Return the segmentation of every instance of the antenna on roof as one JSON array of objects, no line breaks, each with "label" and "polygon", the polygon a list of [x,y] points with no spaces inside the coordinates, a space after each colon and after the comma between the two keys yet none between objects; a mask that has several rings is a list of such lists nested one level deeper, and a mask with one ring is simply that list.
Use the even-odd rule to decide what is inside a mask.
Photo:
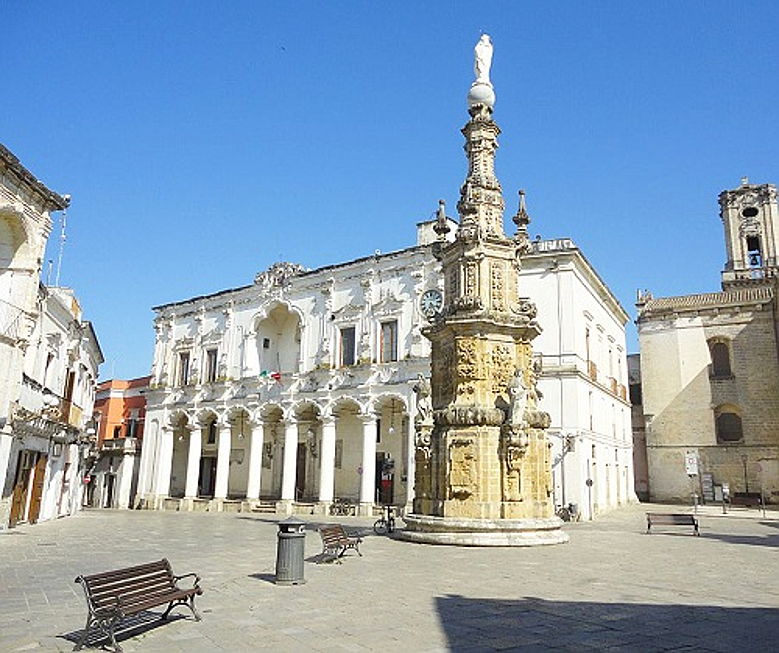
[{"label": "antenna on roof", "polygon": [[[59,288],[60,282],[60,275],[66,237],[67,213],[67,207],[62,210],[60,241],[55,280],[55,286]],[[69,195],[62,196],[67,200],[71,199]]]}]

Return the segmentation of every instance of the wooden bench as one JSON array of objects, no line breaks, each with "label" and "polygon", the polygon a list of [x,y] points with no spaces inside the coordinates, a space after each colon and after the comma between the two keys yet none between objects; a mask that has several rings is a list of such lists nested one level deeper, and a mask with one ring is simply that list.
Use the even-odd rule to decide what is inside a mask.
[{"label": "wooden bench", "polygon": [[735,506],[737,505],[749,507],[750,506],[755,506],[762,507],[763,503],[761,493],[756,493],[738,492],[733,494],[730,500],[731,505]]},{"label": "wooden bench", "polygon": [[331,559],[335,559],[339,561],[349,549],[354,549],[362,557],[358,544],[362,543],[362,538],[349,536],[340,524],[323,526],[319,528],[319,533],[322,540],[323,548],[322,556]]},{"label": "wooden bench", "polygon": [[693,526],[694,533],[697,537],[699,534],[699,524],[696,515],[681,513],[646,513],[647,525],[647,533],[650,533],[652,525],[674,525]]},{"label": "wooden bench", "polygon": [[[88,609],[88,616],[86,626],[80,639],[73,650],[81,650],[90,632],[97,630],[102,633],[109,639],[114,651],[122,651],[115,638],[115,627],[124,618],[144,611],[150,608],[167,604],[167,608],[160,618],[166,619],[173,608],[182,605],[188,607],[192,612],[196,620],[200,621],[201,617],[194,605],[194,597],[203,593],[199,585],[200,577],[193,573],[178,576],[174,576],[167,558],[151,563],[85,576],[78,576],[74,581],[81,584],[85,592]],[[178,587],[177,581],[188,577],[194,578],[193,587],[182,589]]]}]

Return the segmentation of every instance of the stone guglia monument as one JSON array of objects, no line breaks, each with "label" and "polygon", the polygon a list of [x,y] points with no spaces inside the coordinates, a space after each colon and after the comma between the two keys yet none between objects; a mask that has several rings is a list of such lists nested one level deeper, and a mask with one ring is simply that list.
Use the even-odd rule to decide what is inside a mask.
[{"label": "stone guglia monument", "polygon": [[562,543],[568,540],[554,511],[551,495],[551,455],[546,433],[551,418],[539,409],[531,341],[541,332],[533,302],[521,297],[517,279],[522,257],[530,248],[527,229],[529,221],[522,190],[515,221],[516,235],[508,238],[503,229],[504,202],[494,166],[499,128],[492,118],[496,94],[489,78],[492,56],[491,38],[484,34],[475,47],[475,79],[467,96],[470,119],[462,130],[469,169],[458,201],[459,227],[453,241],[446,238],[449,226],[442,201],[439,205],[434,254],[442,263],[446,305],[422,333],[432,342],[430,386],[422,378],[417,386],[415,501],[413,513],[406,515],[402,538],[416,542],[473,546],[525,546]]}]

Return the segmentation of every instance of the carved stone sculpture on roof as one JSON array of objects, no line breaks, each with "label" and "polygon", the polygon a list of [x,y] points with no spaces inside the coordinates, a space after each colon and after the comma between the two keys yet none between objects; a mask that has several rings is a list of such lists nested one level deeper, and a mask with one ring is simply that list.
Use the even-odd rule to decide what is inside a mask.
[{"label": "carved stone sculpture on roof", "polygon": [[264,290],[268,291],[275,288],[283,289],[288,285],[291,278],[307,271],[307,269],[299,264],[287,262],[277,262],[272,265],[266,270],[256,275],[254,283],[261,286]]}]

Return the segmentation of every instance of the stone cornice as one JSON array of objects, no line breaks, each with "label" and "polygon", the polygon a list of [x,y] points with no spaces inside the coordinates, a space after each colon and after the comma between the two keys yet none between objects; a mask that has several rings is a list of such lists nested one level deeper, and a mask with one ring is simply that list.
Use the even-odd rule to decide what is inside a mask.
[{"label": "stone cornice", "polygon": [[64,198],[47,187],[31,173],[28,169],[23,166],[18,158],[9,150],[0,143],[0,161],[18,177],[22,183],[26,184],[30,189],[42,197],[48,210],[63,210],[69,206],[69,200]]},{"label": "stone cornice", "polygon": [[718,292],[652,299],[639,306],[639,320],[674,313],[707,311],[750,306],[761,306],[772,301],[774,297],[772,288],[766,285],[734,289]]}]

